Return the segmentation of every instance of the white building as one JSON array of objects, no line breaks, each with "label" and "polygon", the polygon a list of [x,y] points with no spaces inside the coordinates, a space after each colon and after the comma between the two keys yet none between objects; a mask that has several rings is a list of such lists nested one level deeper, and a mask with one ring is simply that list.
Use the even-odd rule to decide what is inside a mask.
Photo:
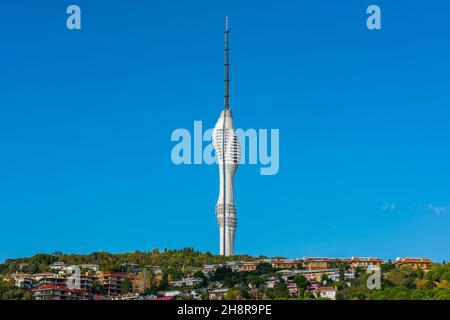
[{"label": "white building", "polygon": [[285,281],[289,279],[290,278],[291,278],[295,275],[294,271],[290,270],[281,270],[277,272]]},{"label": "white building", "polygon": [[54,271],[61,271],[65,270],[67,266],[66,265],[64,262],[56,262],[54,263],[50,265],[49,264],[49,269],[53,270]]},{"label": "white building", "polygon": [[155,275],[162,274],[162,268],[159,266],[149,265],[147,265],[143,268],[149,270]]},{"label": "white building", "polygon": [[240,271],[240,265],[243,263],[239,261],[229,261],[227,262],[226,263],[226,267],[230,268],[233,272],[237,272]]},{"label": "white building", "polygon": [[187,278],[183,278],[180,280],[171,282],[170,285],[174,287],[191,287],[199,284],[202,283],[203,279],[201,278],[194,277],[191,277]]},{"label": "white building", "polygon": [[175,291],[166,291],[164,292],[164,296],[167,297],[177,296],[181,294],[182,293],[178,290],[173,290]]},{"label": "white building", "polygon": [[[341,273],[338,272],[328,275],[328,278],[332,281],[340,281],[340,274]],[[347,272],[348,271],[344,272],[344,280],[354,279],[355,277],[355,273],[353,271]]]},{"label": "white building", "polygon": [[98,264],[80,264],[79,267],[83,269],[87,269],[91,270],[95,272],[97,272],[101,269],[100,268]]},{"label": "white building", "polygon": [[[31,275],[22,273],[18,273],[11,275],[11,276],[14,281],[16,286],[23,289],[31,289],[29,288],[33,287],[33,280]],[[2,281],[1,278],[0,281]]]},{"label": "white building", "polygon": [[202,270],[205,275],[208,275],[216,272],[217,269],[223,265],[204,265],[202,269]]},{"label": "white building", "polygon": [[222,300],[224,295],[225,295],[228,290],[228,288],[217,288],[219,289],[215,289],[208,291],[208,295],[210,300]]},{"label": "white building", "polygon": [[39,273],[37,274],[33,274],[32,277],[34,281],[38,282],[43,279],[52,279],[60,278],[60,276],[58,274],[54,273]]}]

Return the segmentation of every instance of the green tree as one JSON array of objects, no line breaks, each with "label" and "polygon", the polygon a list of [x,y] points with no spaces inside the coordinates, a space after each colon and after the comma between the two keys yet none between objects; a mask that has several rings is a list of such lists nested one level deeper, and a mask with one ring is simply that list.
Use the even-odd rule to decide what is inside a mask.
[{"label": "green tree", "polygon": [[256,270],[255,270],[258,274],[262,275],[264,274],[268,274],[273,272],[273,268],[271,264],[266,262],[261,262],[256,265]]},{"label": "green tree", "polygon": [[345,282],[345,269],[343,265],[340,265],[339,268],[339,281],[341,282]]},{"label": "green tree", "polygon": [[297,296],[298,298],[303,297],[303,298],[305,297],[305,293],[307,288],[310,284],[310,283],[305,276],[301,275],[295,275],[293,279],[294,283],[296,283],[297,287]]},{"label": "green tree", "polygon": [[158,292],[159,291],[162,291],[168,289],[169,287],[168,275],[167,274],[163,274],[162,280],[161,281],[157,287]]},{"label": "green tree", "polygon": [[248,299],[250,298],[250,294],[247,286],[243,283],[241,283],[241,285],[239,287],[239,293],[240,299]]},{"label": "green tree", "polygon": [[293,281],[296,283],[298,288],[302,290],[306,290],[310,283],[305,276],[301,275],[296,275],[295,277],[294,275]]},{"label": "green tree", "polygon": [[272,293],[272,297],[275,299],[284,299],[289,297],[289,292],[286,284],[284,280],[280,279],[282,280],[277,281],[277,282],[274,287]]},{"label": "green tree", "polygon": [[28,290],[21,289],[15,286],[12,282],[8,281],[4,281],[3,279],[0,279],[0,300],[30,300],[31,298],[31,292],[27,291]]},{"label": "green tree", "polygon": [[92,291],[93,295],[94,294],[100,295],[103,294],[103,289],[102,284],[98,281],[94,281],[92,287],[91,291]]},{"label": "green tree", "polygon": [[232,275],[233,273],[233,272],[230,268],[226,267],[218,267],[215,272],[211,275],[210,280],[213,281],[224,281],[226,277]]},{"label": "green tree", "polygon": [[357,291],[352,293],[350,299],[353,300],[366,300],[366,294],[364,292],[360,291]]},{"label": "green tree", "polygon": [[395,286],[403,286],[409,288],[414,288],[415,286],[416,270],[415,272],[412,268],[404,267],[399,268],[401,269],[396,269],[391,271],[387,276],[387,278],[388,282],[389,282]]},{"label": "green tree", "polygon": [[434,285],[432,281],[426,279],[422,279],[418,278],[416,279],[415,280],[415,287],[420,290],[426,290],[433,289],[434,287]]},{"label": "green tree", "polygon": [[381,265],[381,269],[380,267],[382,273],[387,273],[391,271],[396,268],[395,267],[394,264],[393,264],[390,259],[387,263]]},{"label": "green tree", "polygon": [[224,295],[224,300],[237,300],[239,298],[240,294],[240,288],[230,288]]},{"label": "green tree", "polygon": [[262,283],[263,283],[263,279],[260,276],[256,275],[250,275],[248,278],[248,283],[254,288],[259,288]]},{"label": "green tree", "polygon": [[129,278],[125,278],[122,282],[122,286],[121,290],[122,294],[131,293],[133,290],[133,286],[131,280]]},{"label": "green tree", "polygon": [[169,277],[171,282],[172,281],[180,280],[184,275],[181,269],[177,267],[168,267],[165,271],[165,272]]},{"label": "green tree", "polygon": [[327,275],[326,274],[322,274],[321,279],[321,280],[323,284],[327,284],[331,282],[331,281]]},{"label": "green tree", "polygon": [[203,292],[201,295],[201,300],[209,300],[209,296],[207,292]]},{"label": "green tree", "polygon": [[355,278],[359,278],[361,275],[366,273],[366,270],[365,269],[360,267],[356,267],[355,270]]},{"label": "green tree", "polygon": [[436,264],[431,266],[429,270],[424,276],[425,279],[435,282],[439,282],[443,280],[445,280],[450,281],[450,266],[448,265],[444,265]]}]

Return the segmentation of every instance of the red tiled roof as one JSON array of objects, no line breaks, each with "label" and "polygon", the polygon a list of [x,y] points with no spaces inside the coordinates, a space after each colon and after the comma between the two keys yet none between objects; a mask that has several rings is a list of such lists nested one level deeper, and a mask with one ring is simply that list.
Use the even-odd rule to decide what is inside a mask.
[{"label": "red tiled roof", "polygon": [[406,263],[432,263],[432,261],[430,259],[426,258],[401,258],[394,262],[399,264]]},{"label": "red tiled roof", "polygon": [[106,271],[101,274],[104,276],[111,276],[124,277],[128,276],[125,273],[112,271]]},{"label": "red tiled roof", "polygon": [[336,259],[326,258],[305,258],[305,261],[330,261],[330,262],[335,260]]},{"label": "red tiled roof", "polygon": [[333,287],[321,287],[317,289],[320,291],[333,291],[337,290]]},{"label": "red tiled roof", "polygon": [[352,257],[351,259],[352,263],[354,261],[381,261],[381,259],[380,258],[366,257]]},{"label": "red tiled roof", "polygon": [[72,292],[81,292],[84,290],[73,288],[68,288],[67,285],[57,284],[50,283],[46,284],[43,284],[32,290],[32,291],[36,291],[50,289],[55,289]]},{"label": "red tiled roof", "polygon": [[176,297],[174,296],[167,296],[167,297],[151,298],[147,299],[150,300],[172,300]]}]

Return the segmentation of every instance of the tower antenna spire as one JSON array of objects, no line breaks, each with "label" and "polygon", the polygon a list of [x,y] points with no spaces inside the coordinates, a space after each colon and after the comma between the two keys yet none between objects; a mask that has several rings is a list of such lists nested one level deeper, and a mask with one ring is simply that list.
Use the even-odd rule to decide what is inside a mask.
[{"label": "tower antenna spire", "polygon": [[224,51],[225,56],[224,71],[225,71],[224,88],[224,104],[225,110],[227,110],[231,107],[229,102],[230,98],[229,91],[229,53],[228,40],[229,36],[228,21],[228,16],[226,16],[225,35],[225,53]]}]

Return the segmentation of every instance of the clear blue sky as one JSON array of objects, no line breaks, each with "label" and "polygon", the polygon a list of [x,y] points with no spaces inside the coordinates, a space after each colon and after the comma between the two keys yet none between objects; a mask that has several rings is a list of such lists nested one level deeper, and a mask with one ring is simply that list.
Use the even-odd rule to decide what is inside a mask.
[{"label": "clear blue sky", "polygon": [[[236,176],[236,204],[238,211],[236,253],[292,256],[375,256],[393,259],[398,256],[425,256],[435,260],[450,259],[450,76],[450,47],[449,4],[444,1],[384,1],[380,0],[316,1],[105,1],[83,0],[61,1],[2,1],[0,5],[0,260],[43,252],[86,253],[99,250],[114,252],[189,247],[218,253],[218,229],[214,211],[218,190],[218,168],[210,165],[176,166],[171,163],[171,135],[173,128],[192,128],[195,119],[212,128],[223,105],[223,32],[225,15],[230,15],[231,41],[231,100],[236,126],[243,128],[280,128],[280,173],[275,176],[259,176],[259,166],[240,166]],[[374,3],[382,7],[382,31],[369,31],[365,25],[367,6]],[[82,31],[68,31],[65,24],[67,6],[76,3],[82,10]]]}]

